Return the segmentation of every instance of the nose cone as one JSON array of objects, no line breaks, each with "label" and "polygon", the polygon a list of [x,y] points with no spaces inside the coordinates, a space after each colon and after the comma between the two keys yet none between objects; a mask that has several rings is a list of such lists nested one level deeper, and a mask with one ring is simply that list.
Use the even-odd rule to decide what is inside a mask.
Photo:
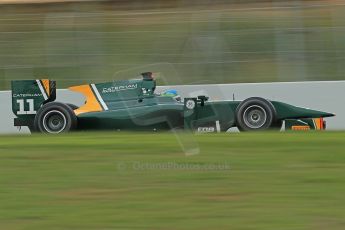
[{"label": "nose cone", "polygon": [[320,117],[330,117],[337,116],[335,114],[331,113],[323,112],[319,112],[324,114]]},{"label": "nose cone", "polygon": [[281,119],[287,119],[292,118],[290,119],[310,118],[311,118],[332,117],[336,115],[332,113],[315,110],[310,109],[306,108],[298,107],[288,104],[285,103],[272,101],[272,103],[276,109],[278,117]]},{"label": "nose cone", "polygon": [[299,113],[301,117],[312,118],[317,118],[332,117],[336,115],[331,113],[315,110],[314,110],[306,108],[302,108],[296,107],[299,109],[295,109],[295,112]]}]

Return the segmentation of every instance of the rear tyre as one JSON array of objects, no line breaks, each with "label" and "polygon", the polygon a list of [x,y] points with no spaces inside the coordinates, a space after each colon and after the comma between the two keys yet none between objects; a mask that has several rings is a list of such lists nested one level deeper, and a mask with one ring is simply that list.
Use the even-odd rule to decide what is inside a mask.
[{"label": "rear tyre", "polygon": [[272,128],[277,125],[276,118],[276,111],[274,107],[271,102],[265,99],[257,97],[253,97],[247,99],[240,103],[236,110],[236,122],[237,126],[240,131],[261,131],[266,130]]},{"label": "rear tyre", "polygon": [[35,117],[34,126],[37,131],[44,133],[48,133],[55,134],[72,131],[77,127],[77,119],[72,109],[67,105],[63,103],[57,102],[51,102],[42,106],[38,111]]}]

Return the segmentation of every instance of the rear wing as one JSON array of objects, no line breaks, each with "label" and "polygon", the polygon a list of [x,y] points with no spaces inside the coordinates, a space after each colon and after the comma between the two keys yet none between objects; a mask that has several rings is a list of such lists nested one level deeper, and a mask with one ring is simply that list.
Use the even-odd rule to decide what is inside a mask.
[{"label": "rear wing", "polygon": [[15,126],[29,126],[33,125],[34,118],[37,111],[42,105],[48,102],[54,101],[56,98],[56,82],[45,79],[40,80],[16,80],[11,82],[12,94],[12,110],[14,114],[18,118],[15,118],[14,123]]}]

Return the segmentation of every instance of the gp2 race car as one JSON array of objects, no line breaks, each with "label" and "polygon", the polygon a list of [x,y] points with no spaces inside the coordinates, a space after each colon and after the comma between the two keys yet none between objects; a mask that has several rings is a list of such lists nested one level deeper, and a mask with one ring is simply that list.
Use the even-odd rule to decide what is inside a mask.
[{"label": "gp2 race car", "polygon": [[334,116],[334,114],[293,106],[282,102],[272,101],[258,97],[252,97],[242,101],[229,100],[219,101],[208,101],[208,97],[202,96],[181,99],[175,96],[159,95],[155,93],[156,83],[151,72],[142,74],[140,79],[74,86],[68,89],[85,95],[85,104],[79,107],[71,104],[56,102],[56,82],[48,80],[24,80],[12,81],[12,109],[16,117],[14,121],[14,126],[28,126],[31,132],[59,133],[77,130],[164,130],[185,129],[203,132],[215,132],[228,131],[231,127],[236,127],[241,131],[280,130],[285,120],[285,129],[300,130],[320,130],[325,129],[325,122],[323,118]]}]

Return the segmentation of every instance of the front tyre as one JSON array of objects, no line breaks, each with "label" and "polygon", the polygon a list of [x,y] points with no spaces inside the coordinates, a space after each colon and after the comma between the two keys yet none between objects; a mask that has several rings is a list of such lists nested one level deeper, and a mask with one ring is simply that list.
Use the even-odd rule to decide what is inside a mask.
[{"label": "front tyre", "polygon": [[72,109],[67,105],[63,103],[57,102],[51,102],[42,106],[38,111],[35,117],[34,126],[37,131],[44,133],[56,134],[65,132],[69,132],[77,127],[77,119]]},{"label": "front tyre", "polygon": [[276,125],[276,112],[274,107],[271,102],[265,99],[257,97],[253,97],[247,99],[240,103],[236,110],[236,120],[237,126],[240,131],[261,131],[266,130],[272,128],[275,123]]}]

